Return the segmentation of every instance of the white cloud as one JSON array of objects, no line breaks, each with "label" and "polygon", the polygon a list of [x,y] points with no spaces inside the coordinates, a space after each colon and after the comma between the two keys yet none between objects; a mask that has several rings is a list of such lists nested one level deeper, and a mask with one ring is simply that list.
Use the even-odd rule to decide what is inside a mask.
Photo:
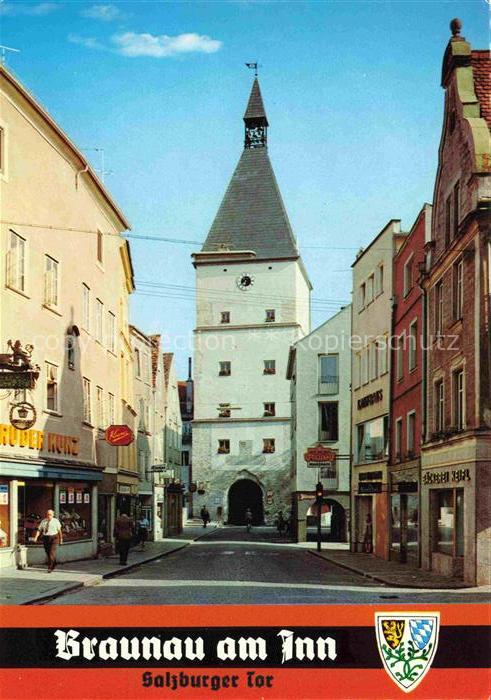
[{"label": "white cloud", "polygon": [[5,16],[14,16],[18,15],[31,16],[43,16],[60,9],[61,5],[62,4],[50,2],[46,2],[37,4],[20,3],[16,4],[8,3],[4,3],[0,4],[0,15]]},{"label": "white cloud", "polygon": [[119,9],[119,8],[112,4],[97,4],[83,10],[82,10],[81,14],[86,17],[107,22],[110,22],[116,19],[121,18],[122,14]]},{"label": "white cloud", "polygon": [[194,52],[209,53],[217,52],[222,46],[222,42],[211,38],[207,36],[194,33],[184,33],[173,37],[166,35],[157,36],[147,33],[138,34],[133,32],[128,32],[111,37],[112,41],[117,45],[119,53],[128,57],[147,56],[159,58]]},{"label": "white cloud", "polygon": [[84,37],[74,34],[70,34],[67,38],[68,42],[83,46],[86,48],[100,50],[105,50],[106,48],[103,44],[96,39],[91,37]]}]

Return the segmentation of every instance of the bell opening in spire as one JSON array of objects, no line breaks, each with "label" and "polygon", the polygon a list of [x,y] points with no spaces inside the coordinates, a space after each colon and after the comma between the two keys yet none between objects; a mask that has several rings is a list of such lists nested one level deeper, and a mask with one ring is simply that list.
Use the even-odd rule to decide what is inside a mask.
[{"label": "bell opening in spire", "polygon": [[244,117],[245,131],[244,149],[262,148],[267,146],[267,131],[268,123],[257,76],[254,80],[246,111]]}]

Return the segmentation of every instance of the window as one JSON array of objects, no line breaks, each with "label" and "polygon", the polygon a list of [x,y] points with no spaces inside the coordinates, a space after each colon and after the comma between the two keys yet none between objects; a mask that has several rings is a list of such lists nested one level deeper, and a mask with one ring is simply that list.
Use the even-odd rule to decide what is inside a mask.
[{"label": "window", "polygon": [[266,322],[274,322],[275,320],[275,310],[273,309],[267,309],[266,312]]},{"label": "window", "polygon": [[7,285],[19,291],[25,292],[25,268],[26,240],[14,232],[10,231],[9,249],[7,255]]},{"label": "window", "polygon": [[373,300],[374,296],[374,276],[373,274],[367,279],[366,286],[366,305],[370,304]]},{"label": "window", "polygon": [[453,556],[463,556],[464,552],[464,534],[463,530],[464,510],[464,495],[462,489],[447,489],[435,491],[433,497],[435,501],[434,512],[435,521],[434,526],[435,537],[434,540],[434,550],[446,554]]},{"label": "window", "polygon": [[371,343],[368,348],[369,356],[369,378],[371,382],[376,379],[378,375],[377,374],[378,369],[377,368],[377,348],[376,343]]},{"label": "window", "polygon": [[400,460],[402,453],[402,439],[403,423],[402,418],[397,418],[395,425],[395,456],[396,460]]},{"label": "window", "polygon": [[275,360],[265,360],[264,363],[264,368],[263,373],[265,374],[269,374],[271,375],[276,373],[276,365]]},{"label": "window", "polygon": [[446,200],[445,205],[445,245],[447,248],[450,243],[452,230],[452,203],[450,195]]},{"label": "window", "polygon": [[459,320],[463,317],[463,312],[463,258],[453,265],[453,305],[454,319]]},{"label": "window", "polygon": [[413,456],[415,449],[415,443],[416,421],[416,415],[414,411],[407,413],[407,447],[408,457]]},{"label": "window", "polygon": [[364,309],[366,301],[365,299],[366,295],[366,288],[365,283],[362,283],[359,288],[359,309],[360,311]]},{"label": "window", "polygon": [[445,423],[444,418],[444,385],[443,380],[439,380],[435,385],[435,432],[443,432]]},{"label": "window", "polygon": [[339,391],[339,354],[332,354],[330,355],[320,355],[318,360],[319,364],[319,393],[328,394],[337,394]]},{"label": "window", "polygon": [[85,284],[82,285],[83,297],[83,326],[85,330],[90,331],[90,288]]},{"label": "window", "polygon": [[103,234],[99,229],[97,232],[97,259],[99,263],[103,263]]},{"label": "window", "polygon": [[46,255],[45,258],[44,302],[45,306],[54,307],[58,306],[58,262],[50,256]]},{"label": "window", "polygon": [[368,348],[365,348],[361,354],[361,381],[363,385],[368,383]]},{"label": "window", "polygon": [[104,405],[103,390],[100,386],[96,386],[96,397],[97,419],[97,426],[100,430],[105,428],[104,415]]},{"label": "window", "polygon": [[407,296],[411,290],[414,282],[413,277],[414,264],[413,255],[411,255],[408,259],[404,265],[404,296]]},{"label": "window", "polygon": [[102,301],[96,298],[95,321],[95,334],[96,340],[102,343],[103,341],[103,324],[104,306]]},{"label": "window", "polygon": [[413,321],[409,327],[409,336],[408,361],[408,365],[409,371],[413,371],[417,365],[417,321]]},{"label": "window", "polygon": [[83,418],[84,422],[91,424],[92,420],[91,405],[91,387],[90,380],[84,377],[83,380]]},{"label": "window", "polygon": [[379,355],[379,372],[380,376],[384,374],[388,371],[388,340],[386,336],[384,336],[378,339]]},{"label": "window", "polygon": [[113,394],[109,392],[108,395],[108,424],[112,426],[115,422],[115,398]]},{"label": "window", "polygon": [[218,440],[218,453],[221,454],[229,454],[230,452],[230,440]]},{"label": "window", "polygon": [[58,387],[58,368],[56,365],[46,362],[46,410],[54,412],[59,412]]},{"label": "window", "polygon": [[275,451],[275,439],[269,438],[265,438],[267,439],[263,439],[263,453],[274,453]]},{"label": "window", "polygon": [[141,378],[141,361],[140,352],[138,348],[134,348],[134,352],[135,372],[135,377],[137,378]]},{"label": "window", "polygon": [[221,314],[221,322],[222,324],[226,324],[230,323],[230,312],[228,311],[222,311]]},{"label": "window", "polygon": [[457,430],[463,430],[465,426],[465,406],[464,383],[464,372],[462,368],[453,373],[453,389],[454,425]]},{"label": "window", "polygon": [[275,403],[273,402],[267,402],[265,403],[264,404],[264,417],[270,417],[275,416]]},{"label": "window", "polygon": [[116,321],[115,316],[112,312],[108,312],[107,321],[107,346],[110,351],[114,353],[116,348]]},{"label": "window", "polygon": [[[6,147],[5,130],[0,126],[0,173],[5,173],[6,169],[6,150],[5,145]],[[1,547],[1,542],[0,545]]]},{"label": "window", "polygon": [[338,402],[323,402],[319,404],[319,441],[336,441],[339,439],[338,430]]},{"label": "window", "polygon": [[459,223],[460,213],[460,185],[458,181],[454,186],[453,197],[453,235],[455,238],[458,234]]},{"label": "window", "polygon": [[436,284],[435,289],[435,321],[436,319],[435,327],[436,335],[441,336],[443,332],[443,281],[441,281]]},{"label": "window", "polygon": [[384,276],[384,267],[382,263],[376,268],[375,281],[375,296],[379,295],[383,292]]},{"label": "window", "polygon": [[383,416],[359,425],[357,433],[358,440],[357,444],[358,448],[358,463],[364,463],[384,460],[387,456],[388,442],[388,416]]},{"label": "window", "polygon": [[222,361],[220,362],[219,363],[219,376],[230,376],[231,374],[231,362],[229,361]]},{"label": "window", "polygon": [[230,418],[231,416],[231,412],[230,403],[220,403],[218,407],[219,418]]},{"label": "window", "polygon": [[396,376],[398,381],[402,380],[404,375],[404,336],[402,335],[397,338],[397,347],[396,368],[397,372]]},{"label": "window", "polygon": [[150,383],[150,379],[151,373],[150,368],[151,366],[150,355],[148,352],[144,352],[143,357],[143,378],[145,382]]},{"label": "window", "polygon": [[361,364],[362,362],[361,353],[356,353],[354,360],[354,379],[353,377],[354,388],[357,389],[361,386]]}]

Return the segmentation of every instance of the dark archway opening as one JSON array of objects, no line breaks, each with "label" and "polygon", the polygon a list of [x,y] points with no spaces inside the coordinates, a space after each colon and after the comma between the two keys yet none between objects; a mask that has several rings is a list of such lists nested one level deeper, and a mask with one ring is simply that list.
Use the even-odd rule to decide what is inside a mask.
[{"label": "dark archway opening", "polygon": [[[346,542],[346,516],[345,509],[338,502],[328,498],[324,498],[321,513],[321,537],[322,541],[338,542]],[[317,541],[317,506],[313,502],[307,513],[307,541]]]},{"label": "dark archway opening", "polygon": [[245,525],[245,513],[248,508],[252,511],[253,519],[253,525],[258,525],[263,524],[264,520],[263,495],[260,486],[255,482],[249,479],[239,479],[230,487],[228,497],[228,523],[236,525]]}]

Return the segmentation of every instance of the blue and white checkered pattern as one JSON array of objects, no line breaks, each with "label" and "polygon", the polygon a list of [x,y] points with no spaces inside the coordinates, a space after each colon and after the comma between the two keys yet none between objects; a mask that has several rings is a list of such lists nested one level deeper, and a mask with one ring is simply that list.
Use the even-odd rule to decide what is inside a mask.
[{"label": "blue and white checkered pattern", "polygon": [[410,627],[411,637],[421,651],[427,644],[431,637],[433,629],[433,621],[426,619],[413,619],[409,621]]}]

